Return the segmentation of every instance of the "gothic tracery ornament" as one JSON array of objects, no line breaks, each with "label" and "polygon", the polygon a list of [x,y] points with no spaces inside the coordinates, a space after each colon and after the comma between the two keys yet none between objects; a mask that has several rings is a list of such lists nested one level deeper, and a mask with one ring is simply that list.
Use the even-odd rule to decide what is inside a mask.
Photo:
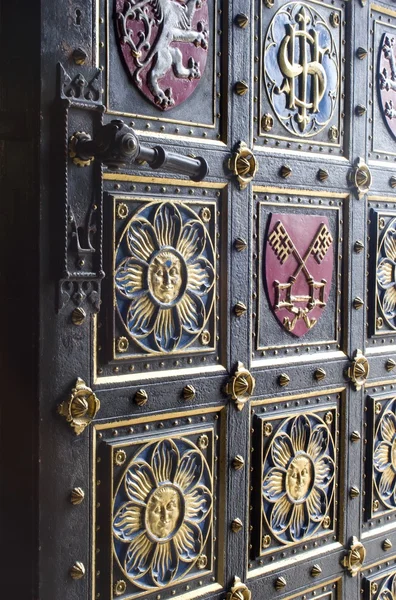
[{"label": "gothic tracery ornament", "polygon": [[374,446],[373,464],[374,468],[374,483],[379,498],[384,505],[391,509],[396,509],[396,400],[392,399],[387,405],[379,421],[375,435]]},{"label": "gothic tracery ornament", "polygon": [[377,299],[381,312],[387,323],[392,329],[396,329],[396,218],[389,221],[383,232],[379,246],[377,264]]}]

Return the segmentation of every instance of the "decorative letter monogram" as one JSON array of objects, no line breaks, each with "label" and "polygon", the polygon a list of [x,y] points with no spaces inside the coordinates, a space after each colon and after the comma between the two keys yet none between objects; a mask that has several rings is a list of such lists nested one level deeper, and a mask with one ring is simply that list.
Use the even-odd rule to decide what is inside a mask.
[{"label": "decorative letter monogram", "polygon": [[299,3],[289,3],[282,7],[276,14],[270,25],[265,42],[264,52],[265,70],[265,83],[269,99],[276,114],[283,126],[291,133],[302,136],[314,136],[327,126],[333,114],[337,98],[338,82],[337,50],[330,29],[320,14],[307,5]]}]

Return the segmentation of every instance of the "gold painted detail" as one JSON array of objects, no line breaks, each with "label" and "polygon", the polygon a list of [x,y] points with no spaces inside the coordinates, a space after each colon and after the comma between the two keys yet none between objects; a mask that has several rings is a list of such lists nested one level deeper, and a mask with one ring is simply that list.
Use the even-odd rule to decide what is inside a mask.
[{"label": "gold painted detail", "polygon": [[201,450],[205,450],[208,448],[209,444],[209,440],[208,435],[204,434],[198,437],[198,446]]},{"label": "gold painted detail", "polygon": [[360,496],[360,491],[358,487],[354,486],[351,486],[349,494],[351,499],[354,499]]},{"label": "gold painted detail", "polygon": [[100,408],[100,402],[94,393],[81,378],[78,378],[69,398],[58,406],[58,413],[66,419],[77,435],[80,435],[96,416]]},{"label": "gold painted detail", "polygon": [[349,177],[350,182],[356,190],[359,199],[361,199],[369,190],[372,184],[372,176],[369,167],[364,163],[363,159],[359,158],[356,167],[351,170]]},{"label": "gold painted detail", "polygon": [[320,576],[322,573],[322,569],[319,564],[314,564],[311,570],[311,576],[315,578],[316,577]]},{"label": "gold painted detail", "polygon": [[237,317],[242,317],[247,311],[247,307],[243,302],[239,301],[235,304],[234,311]]},{"label": "gold painted detail", "polygon": [[121,449],[117,449],[114,453],[114,464],[117,466],[122,466],[125,462],[127,457],[125,451]]},{"label": "gold painted detail", "polygon": [[151,441],[138,449],[125,470],[115,494],[113,506],[113,534],[116,542],[115,551],[121,570],[126,581],[143,590],[157,590],[183,580],[194,567],[203,570],[208,562],[204,552],[212,527],[213,482],[209,466],[199,446],[186,438],[173,438]]},{"label": "gold painted detail", "polygon": [[236,371],[227,384],[224,391],[236,402],[236,408],[240,411],[253,394],[255,387],[255,379],[240,361],[238,362]]},{"label": "gold painted detail", "polygon": [[231,526],[231,530],[235,533],[237,533],[243,529],[243,523],[240,518],[236,518],[232,521]]},{"label": "gold painted detail", "polygon": [[373,508],[373,512],[375,512],[379,510],[380,506],[379,500],[375,499],[372,504]]},{"label": "gold painted detail", "polygon": [[271,114],[267,113],[263,115],[261,122],[262,129],[264,132],[268,132],[272,129],[274,124],[274,120]]},{"label": "gold painted detail", "polygon": [[355,253],[360,254],[364,249],[364,244],[362,241],[358,240],[357,240],[354,245],[354,249]]},{"label": "gold painted detail", "polygon": [[274,583],[274,586],[277,591],[281,591],[282,590],[287,586],[287,582],[286,579],[282,576],[281,576],[277,578]]},{"label": "gold painted detail", "polygon": [[360,441],[361,439],[361,435],[359,431],[353,431],[350,436],[351,442],[355,443]]},{"label": "gold painted detail", "polygon": [[263,432],[265,437],[269,437],[271,436],[273,431],[273,427],[272,423],[268,422],[267,422],[263,424]]},{"label": "gold painted detail", "polygon": [[251,593],[245,584],[242,583],[240,577],[234,576],[234,583],[229,592],[227,593],[226,600],[251,600]]},{"label": "gold painted detail", "polygon": [[361,309],[364,305],[364,301],[363,299],[359,297],[355,297],[353,301],[353,306],[355,310],[357,310]]},{"label": "gold painted detail", "polygon": [[359,573],[363,566],[364,561],[366,556],[366,551],[362,543],[354,536],[348,552],[341,562],[341,564],[344,568],[348,570],[351,576],[354,577]]},{"label": "gold painted detail", "polygon": [[235,90],[238,95],[242,96],[246,94],[249,90],[249,86],[247,82],[245,81],[240,81],[235,84]]},{"label": "gold painted detail", "polygon": [[362,60],[366,58],[368,53],[367,50],[361,47],[360,47],[356,50],[356,54],[359,60]]},{"label": "gold painted detail", "polygon": [[245,29],[248,25],[249,24],[249,20],[248,16],[242,13],[239,13],[235,18],[235,22],[238,27],[242,29]]},{"label": "gold painted detail", "polygon": [[264,5],[268,8],[270,9],[271,8],[274,6],[274,0],[263,0]]},{"label": "gold painted detail", "polygon": [[69,140],[69,156],[72,160],[73,164],[79,167],[86,167],[91,165],[94,160],[94,156],[88,157],[85,159],[80,158],[77,154],[76,149],[77,144],[82,141],[91,141],[91,136],[84,132],[77,132],[71,136]]},{"label": "gold painted detail", "polygon": [[283,165],[280,170],[280,176],[285,179],[289,178],[292,174],[292,170],[290,166],[286,165]]},{"label": "gold painted detail", "polygon": [[278,382],[281,387],[285,387],[289,385],[290,381],[290,378],[288,374],[287,373],[283,373],[279,376],[278,381]]},{"label": "gold painted detail", "polygon": [[337,141],[337,140],[339,136],[339,132],[337,126],[334,126],[334,125],[329,128],[328,135],[329,140],[333,142]]},{"label": "gold painted detail", "polygon": [[340,16],[338,12],[332,12],[330,15],[330,23],[332,27],[337,28],[339,27],[340,23]]},{"label": "gold painted detail", "polygon": [[394,370],[396,366],[396,361],[393,359],[389,358],[386,362],[385,367],[388,372],[390,372]]},{"label": "gold painted detail", "polygon": [[77,326],[81,326],[84,322],[86,318],[86,313],[84,309],[80,307],[76,307],[72,312],[71,319],[73,324]]},{"label": "gold painted detail", "polygon": [[229,169],[237,178],[241,190],[245,189],[251,182],[257,173],[258,163],[256,158],[253,153],[244,142],[240,142],[236,151],[229,160]]},{"label": "gold painted detail", "polygon": [[[266,423],[262,424],[263,441],[265,445],[262,472],[262,516],[264,528],[268,532],[283,545],[294,544],[313,537],[320,530],[331,525],[330,515],[333,511],[336,464],[335,445],[330,425],[318,415],[314,413],[303,415],[291,416],[282,420],[274,431],[270,442],[266,444],[264,429]],[[324,521],[329,517],[328,524]]]},{"label": "gold painted detail", "polygon": [[148,394],[145,390],[141,389],[137,391],[135,395],[135,403],[139,406],[144,406],[148,401]]},{"label": "gold painted detail", "polygon": [[184,400],[189,401],[193,400],[196,396],[196,391],[194,386],[190,384],[183,388],[183,394],[182,392],[183,398]]},{"label": "gold painted detail", "polygon": [[114,585],[114,595],[116,596],[120,596],[124,594],[126,590],[127,586],[126,582],[123,580],[118,580]]},{"label": "gold painted detail", "polygon": [[235,249],[239,252],[246,250],[247,246],[248,246],[247,241],[241,238],[237,238],[234,243],[234,245]]},{"label": "gold painted detail", "polygon": [[117,205],[117,210],[116,208],[117,218],[121,220],[122,220],[128,217],[129,213],[129,209],[126,203],[120,203],[118,204]]},{"label": "gold painted detail", "polygon": [[324,368],[320,367],[314,371],[314,379],[317,381],[321,381],[325,379],[326,377],[326,372]]},{"label": "gold painted detail", "polygon": [[80,487],[74,487],[72,491],[70,496],[70,500],[71,504],[75,505],[79,505],[80,504],[84,501],[85,495],[85,494],[84,490]]},{"label": "gold painted detail", "polygon": [[[371,594],[373,594],[373,595],[377,593],[378,589],[378,584],[376,582],[372,582],[371,585]],[[395,590],[396,592],[396,589]]]},{"label": "gold painted detail", "polygon": [[233,469],[239,471],[237,470],[241,470],[244,467],[245,463],[245,462],[244,458],[240,455],[236,455],[233,460],[232,463]]},{"label": "gold painted detail", "polygon": [[355,351],[354,358],[350,366],[347,371],[347,375],[357,391],[359,391],[366,382],[369,375],[369,362],[360,349]]},{"label": "gold painted detail", "polygon": [[128,351],[129,346],[129,342],[127,338],[123,336],[117,339],[116,346],[118,352],[120,353],[124,353]]},{"label": "gold painted detail", "polygon": [[373,472],[373,477],[374,489],[376,496],[387,509],[395,510],[396,506],[396,496],[395,492],[396,486],[396,399],[393,398],[383,407],[380,402],[376,402],[374,406],[374,411],[377,416],[376,423],[376,428],[374,437]]},{"label": "gold painted detail", "polygon": [[319,169],[318,171],[318,175],[317,176],[319,181],[323,182],[327,180],[329,177],[329,173],[327,170],[323,169]]},{"label": "gold painted detail", "polygon": [[201,333],[200,337],[200,341],[203,346],[206,346],[210,344],[211,338],[210,332],[207,330],[205,330]]},{"label": "gold painted detail", "polygon": [[76,561],[69,571],[70,577],[75,580],[77,580],[82,579],[85,575],[86,571],[85,567],[83,563],[79,561]]},{"label": "gold painted detail", "polygon": [[396,176],[391,176],[389,182],[389,183],[393,190],[394,189],[396,188]]},{"label": "gold painted detail", "polygon": [[271,536],[267,535],[264,535],[262,539],[262,548],[265,549],[269,548],[271,544],[272,541]]},{"label": "gold painted detail", "polygon": [[382,545],[382,547],[384,551],[388,551],[392,549],[393,545],[390,539],[388,538],[386,539],[385,539]]},{"label": "gold painted detail", "polygon": [[382,406],[380,402],[376,402],[375,405],[375,414],[378,415],[380,414],[382,410]]}]

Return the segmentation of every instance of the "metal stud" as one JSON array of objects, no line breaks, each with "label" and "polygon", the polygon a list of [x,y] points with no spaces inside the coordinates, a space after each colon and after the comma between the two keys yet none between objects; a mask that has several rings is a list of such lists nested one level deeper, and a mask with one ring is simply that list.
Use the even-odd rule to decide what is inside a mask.
[{"label": "metal stud", "polygon": [[261,125],[264,132],[268,132],[272,129],[274,124],[274,120],[271,114],[269,113],[265,113],[267,114],[264,114],[261,121]]},{"label": "metal stud", "polygon": [[353,305],[354,309],[358,310],[362,308],[364,305],[364,300],[359,297],[355,297],[353,301]]},{"label": "metal stud", "polygon": [[292,172],[292,168],[286,165],[283,165],[280,170],[280,176],[285,179],[286,179],[291,176]]},{"label": "metal stud", "polygon": [[311,570],[311,576],[313,577],[317,577],[322,574],[322,570],[319,564],[314,564]]},{"label": "metal stud", "polygon": [[242,530],[243,526],[241,519],[237,518],[233,520],[231,524],[231,528],[234,533],[237,533]]},{"label": "metal stud", "polygon": [[318,172],[317,176],[318,180],[322,181],[322,182],[327,180],[329,176],[329,172],[327,170],[323,169],[319,169]]},{"label": "metal stud", "polygon": [[70,496],[70,500],[71,504],[76,505],[78,505],[82,503],[85,497],[85,493],[83,489],[80,487],[75,487],[77,488],[73,488],[73,489]]},{"label": "metal stud", "polygon": [[285,588],[287,584],[287,582],[285,578],[281,576],[275,580],[274,586],[277,591],[279,591]]},{"label": "metal stud", "polygon": [[389,182],[390,186],[394,189],[396,188],[396,176],[391,176]]},{"label": "metal stud", "polygon": [[363,241],[357,240],[354,245],[354,249],[355,253],[359,254],[360,253],[364,250],[364,243],[362,242]]},{"label": "metal stud", "polygon": [[182,395],[184,400],[189,401],[190,401],[194,399],[196,395],[196,391],[193,385],[188,384],[190,385],[185,386],[183,389]]},{"label": "metal stud", "polygon": [[249,90],[249,86],[248,83],[242,80],[242,81],[237,82],[235,85],[235,90],[238,95],[241,96],[245,95]]},{"label": "metal stud", "polygon": [[362,60],[366,58],[368,53],[367,50],[361,47],[360,47],[356,50],[356,54],[359,60]]},{"label": "metal stud", "polygon": [[382,545],[382,547],[384,551],[388,551],[392,549],[393,545],[390,539],[388,538],[386,539],[385,539]]},{"label": "metal stud", "polygon": [[356,486],[352,486],[350,489],[349,494],[351,499],[354,499],[360,496],[360,490]]},{"label": "metal stud", "polygon": [[127,586],[126,582],[123,580],[118,580],[114,585],[114,595],[116,596],[120,596],[126,592]]},{"label": "metal stud", "polygon": [[85,567],[83,563],[79,561],[76,561],[69,571],[69,573],[72,579],[77,580],[81,579],[84,577],[86,572]]},{"label": "metal stud", "polygon": [[135,403],[139,406],[143,406],[147,403],[148,399],[148,395],[146,391],[142,389],[141,389],[137,391],[135,395]]},{"label": "metal stud", "polygon": [[237,238],[234,243],[234,245],[235,249],[239,252],[246,250],[247,246],[248,246],[247,241],[241,238]]},{"label": "metal stud", "polygon": [[351,441],[351,442],[355,443],[361,440],[361,436],[360,432],[355,430],[355,431],[352,432],[350,437]]},{"label": "metal stud", "polygon": [[234,470],[240,470],[244,467],[245,463],[244,458],[240,455],[236,455],[233,460],[232,462],[232,466]]},{"label": "metal stud", "polygon": [[72,323],[77,326],[81,326],[84,322],[86,318],[86,313],[83,308],[79,307],[73,310],[71,317]]},{"label": "metal stud", "polygon": [[360,104],[358,104],[355,109],[356,115],[361,116],[363,116],[366,112],[367,110],[365,106]]},{"label": "metal stud", "polygon": [[245,304],[239,301],[236,304],[234,307],[234,311],[237,317],[239,318],[243,316],[247,311],[247,308]]},{"label": "metal stud", "polygon": [[321,381],[326,378],[326,373],[325,369],[321,368],[316,369],[314,373],[314,377],[316,381]]},{"label": "metal stud", "polygon": [[79,47],[80,48],[77,48],[73,51],[72,56],[73,60],[76,65],[84,65],[86,61],[88,56],[85,50]]},{"label": "metal stud", "polygon": [[242,29],[245,29],[249,23],[249,19],[248,16],[242,13],[240,13],[235,17],[235,21],[236,25]]},{"label": "metal stud", "polygon": [[290,377],[285,373],[283,373],[279,376],[278,381],[279,385],[282,387],[286,387],[290,382]]},{"label": "metal stud", "polygon": [[385,366],[387,371],[390,372],[396,367],[396,361],[390,358],[386,361],[386,362]]}]

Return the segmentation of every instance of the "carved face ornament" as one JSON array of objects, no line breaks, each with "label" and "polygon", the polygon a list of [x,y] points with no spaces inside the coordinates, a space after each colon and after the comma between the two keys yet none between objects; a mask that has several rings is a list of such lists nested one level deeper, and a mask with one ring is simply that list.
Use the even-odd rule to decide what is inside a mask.
[{"label": "carved face ornament", "polygon": [[178,440],[179,446],[173,440],[164,440],[160,442],[148,444],[132,461],[127,468],[115,499],[114,508],[113,529],[116,557],[126,577],[135,585],[144,589],[157,588],[183,577],[195,564],[199,566],[210,525],[210,515],[212,504],[211,480],[205,459],[197,447],[187,442]]}]

